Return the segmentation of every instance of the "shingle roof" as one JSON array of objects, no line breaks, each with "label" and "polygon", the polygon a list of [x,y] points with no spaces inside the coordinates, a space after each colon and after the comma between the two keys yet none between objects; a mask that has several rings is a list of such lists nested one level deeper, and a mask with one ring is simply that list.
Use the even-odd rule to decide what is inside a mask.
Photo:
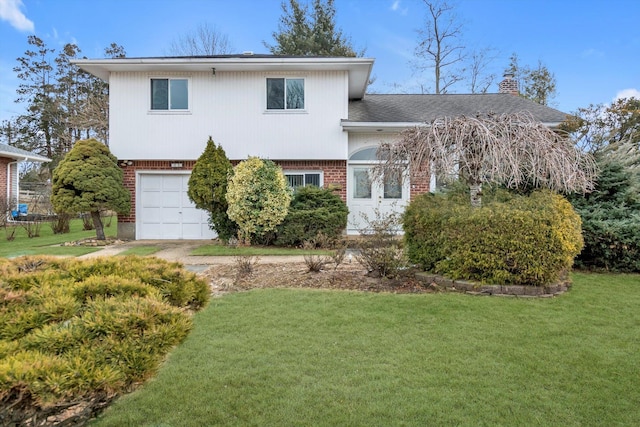
[{"label": "shingle roof", "polygon": [[349,122],[430,122],[436,118],[493,113],[500,114],[528,111],[537,119],[544,123],[561,123],[568,115],[560,111],[511,94],[430,94],[426,95],[416,94],[368,94],[362,99],[349,102]]},{"label": "shingle roof", "polygon": [[0,143],[0,157],[6,157],[11,158],[17,160],[27,159],[28,161],[43,162],[50,162],[51,160],[46,157],[38,155],[38,154],[15,147],[8,145]]}]

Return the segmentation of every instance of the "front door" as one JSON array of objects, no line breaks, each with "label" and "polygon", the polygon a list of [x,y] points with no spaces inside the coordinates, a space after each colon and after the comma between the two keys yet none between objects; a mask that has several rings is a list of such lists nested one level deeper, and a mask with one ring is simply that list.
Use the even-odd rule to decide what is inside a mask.
[{"label": "front door", "polygon": [[402,212],[409,199],[409,189],[408,182],[404,182],[398,177],[388,177],[383,180],[372,180],[371,175],[372,165],[349,165],[348,188],[347,195],[348,199],[349,217],[347,228],[348,235],[358,234],[362,231],[367,229],[367,219],[373,220],[380,216],[385,216],[394,212]]}]

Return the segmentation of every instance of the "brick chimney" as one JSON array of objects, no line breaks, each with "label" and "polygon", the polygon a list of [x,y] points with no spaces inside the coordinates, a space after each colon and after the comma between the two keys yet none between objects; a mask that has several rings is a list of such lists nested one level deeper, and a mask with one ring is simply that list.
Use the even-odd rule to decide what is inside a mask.
[{"label": "brick chimney", "polygon": [[499,84],[499,93],[503,93],[510,94],[517,96],[519,95],[519,91],[518,84],[517,80],[514,79],[514,75],[510,73],[505,73],[503,77],[505,78]]}]

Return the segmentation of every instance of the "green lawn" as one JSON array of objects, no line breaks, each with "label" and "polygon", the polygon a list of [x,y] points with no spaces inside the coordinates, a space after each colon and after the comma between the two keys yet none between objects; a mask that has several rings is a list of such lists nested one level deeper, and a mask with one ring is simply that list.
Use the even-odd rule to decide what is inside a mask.
[{"label": "green lawn", "polygon": [[198,247],[191,252],[191,255],[198,256],[282,256],[303,255],[312,253],[318,255],[329,255],[332,251],[322,250],[314,250],[312,251],[294,248],[266,246],[239,246],[235,247],[219,244],[209,244]]},{"label": "green lawn", "polygon": [[472,296],[450,293],[414,295],[375,294],[334,291],[290,290],[261,290],[232,294],[211,301],[206,309],[195,316],[195,328],[185,342],[174,350],[157,377],[138,391],[118,400],[93,426],[201,426],[205,425],[254,426],[427,426],[550,426],[640,426],[640,275],[574,274],[574,288],[565,295],[551,299],[524,299]]},{"label": "green lawn", "polygon": [[[101,248],[92,247],[72,246],[64,247],[59,245],[66,242],[71,242],[96,236],[95,230],[83,231],[83,224],[81,219],[73,219],[70,224],[71,233],[61,234],[53,234],[52,230],[48,222],[42,222],[40,229],[40,236],[29,238],[24,227],[20,225],[5,227],[0,227],[0,257],[9,258],[25,255],[54,255],[77,256],[96,251]],[[104,228],[106,237],[115,237],[117,230],[116,221],[114,217],[109,227]],[[15,239],[10,241],[6,237],[11,234],[13,227],[15,227]]]}]

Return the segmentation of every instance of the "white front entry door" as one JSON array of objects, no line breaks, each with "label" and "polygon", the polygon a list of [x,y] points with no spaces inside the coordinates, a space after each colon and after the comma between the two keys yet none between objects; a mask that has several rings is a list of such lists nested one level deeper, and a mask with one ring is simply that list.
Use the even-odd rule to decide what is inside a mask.
[{"label": "white front entry door", "polygon": [[196,208],[187,196],[189,174],[171,174],[141,173],[139,177],[139,184],[137,206],[137,239],[211,239],[217,235],[209,228],[207,212]]},{"label": "white front entry door", "polygon": [[347,202],[349,210],[347,233],[351,235],[358,234],[367,227],[367,219],[374,220],[378,215],[384,216],[394,212],[403,212],[405,207],[409,200],[409,184],[399,179],[389,179],[372,181],[371,176],[372,165],[360,164],[354,164],[348,166],[347,193]]}]

